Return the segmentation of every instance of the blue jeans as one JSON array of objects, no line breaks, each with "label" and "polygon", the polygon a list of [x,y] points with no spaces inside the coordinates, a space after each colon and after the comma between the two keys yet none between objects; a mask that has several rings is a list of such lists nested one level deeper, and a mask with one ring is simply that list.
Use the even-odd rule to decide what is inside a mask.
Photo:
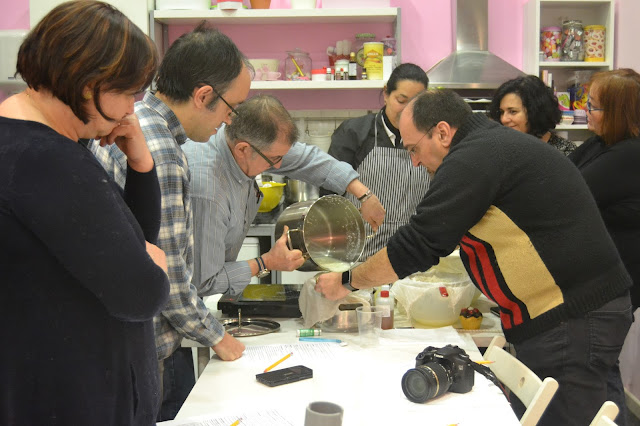
[{"label": "blue jeans", "polygon": [[544,333],[515,345],[517,357],[541,378],[552,377],[558,381],[559,388],[540,421],[537,425],[570,425],[583,426],[589,424],[603,403],[607,400],[615,402],[621,410],[616,422],[621,426],[625,424],[626,408],[622,383],[618,366],[618,358],[632,320],[632,310],[628,292],[623,296],[615,299],[579,318],[573,318]]},{"label": "blue jeans", "polygon": [[164,370],[162,383],[163,387],[162,402],[157,421],[173,420],[195,384],[195,380],[194,367],[191,348],[178,348],[173,354],[164,360]]}]

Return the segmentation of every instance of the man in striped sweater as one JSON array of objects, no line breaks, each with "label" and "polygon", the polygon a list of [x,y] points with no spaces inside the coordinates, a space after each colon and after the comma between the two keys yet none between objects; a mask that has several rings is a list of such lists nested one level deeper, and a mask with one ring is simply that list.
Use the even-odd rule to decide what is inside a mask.
[{"label": "man in striped sweater", "polygon": [[431,90],[416,97],[404,111],[400,120],[400,130],[414,166],[425,166],[433,177],[430,188],[409,224],[399,229],[385,247],[349,274],[326,274],[319,277],[316,289],[331,299],[342,298],[350,290],[377,286],[428,269],[459,246],[463,263],[476,286],[500,306],[502,326],[507,340],[515,345],[518,358],[541,377],[554,377],[559,383],[559,389],[539,424],[556,425],[588,425],[604,400],[611,400],[624,407],[624,397],[617,360],[631,321],[630,278],[605,227],[593,198],[580,173],[561,153],[534,137],[506,128],[471,110],[459,96],[449,91]]}]

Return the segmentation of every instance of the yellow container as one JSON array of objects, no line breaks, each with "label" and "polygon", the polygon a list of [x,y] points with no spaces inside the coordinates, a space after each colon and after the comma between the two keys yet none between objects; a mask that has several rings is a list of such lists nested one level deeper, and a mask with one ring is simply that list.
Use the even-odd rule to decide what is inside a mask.
[{"label": "yellow container", "polygon": [[585,43],[585,61],[590,62],[605,62],[605,51],[606,31],[605,26],[599,25],[589,25],[584,27],[585,31],[584,37]]},{"label": "yellow container", "polygon": [[279,205],[283,195],[285,183],[271,182],[264,182],[260,189],[264,196],[260,205],[257,212],[268,212],[272,210]]},{"label": "yellow container", "polygon": [[367,74],[369,80],[383,80],[383,60],[384,44],[381,42],[366,42],[363,44],[364,56],[364,68],[366,68]]}]

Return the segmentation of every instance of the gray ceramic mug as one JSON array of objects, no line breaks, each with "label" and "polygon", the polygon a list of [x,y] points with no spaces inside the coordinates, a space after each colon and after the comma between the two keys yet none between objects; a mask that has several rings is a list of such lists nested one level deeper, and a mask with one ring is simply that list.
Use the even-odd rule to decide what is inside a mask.
[{"label": "gray ceramic mug", "polygon": [[335,403],[321,401],[312,402],[307,406],[304,426],[341,426],[343,417],[343,408]]}]

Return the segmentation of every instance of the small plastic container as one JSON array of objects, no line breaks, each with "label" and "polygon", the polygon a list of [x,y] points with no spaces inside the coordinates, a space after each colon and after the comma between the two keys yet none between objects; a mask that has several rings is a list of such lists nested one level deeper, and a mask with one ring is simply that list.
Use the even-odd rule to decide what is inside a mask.
[{"label": "small plastic container", "polygon": [[382,315],[381,327],[383,330],[392,329],[394,328],[394,298],[390,294],[389,290],[382,290],[376,302],[376,306],[382,307],[383,312]]},{"label": "small plastic container", "polygon": [[545,27],[541,29],[540,49],[543,55],[542,60],[545,61],[560,61],[560,52],[562,28],[555,26],[551,26],[549,27]]},{"label": "small plastic container", "polygon": [[325,81],[327,80],[326,76],[327,78],[326,68],[323,68],[319,69],[312,69],[311,73],[312,77],[312,81]]},{"label": "small plastic container", "polygon": [[386,56],[394,56],[396,51],[396,40],[393,36],[387,35],[386,37],[381,40],[380,41],[384,44],[384,48],[383,55]]},{"label": "small plastic container", "polygon": [[322,334],[322,330],[320,329],[300,329],[296,330],[296,337],[307,337],[318,336]]},{"label": "small plastic container", "polygon": [[605,61],[605,53],[606,31],[605,26],[599,25],[589,25],[585,27],[585,61],[590,62],[601,62]]}]

